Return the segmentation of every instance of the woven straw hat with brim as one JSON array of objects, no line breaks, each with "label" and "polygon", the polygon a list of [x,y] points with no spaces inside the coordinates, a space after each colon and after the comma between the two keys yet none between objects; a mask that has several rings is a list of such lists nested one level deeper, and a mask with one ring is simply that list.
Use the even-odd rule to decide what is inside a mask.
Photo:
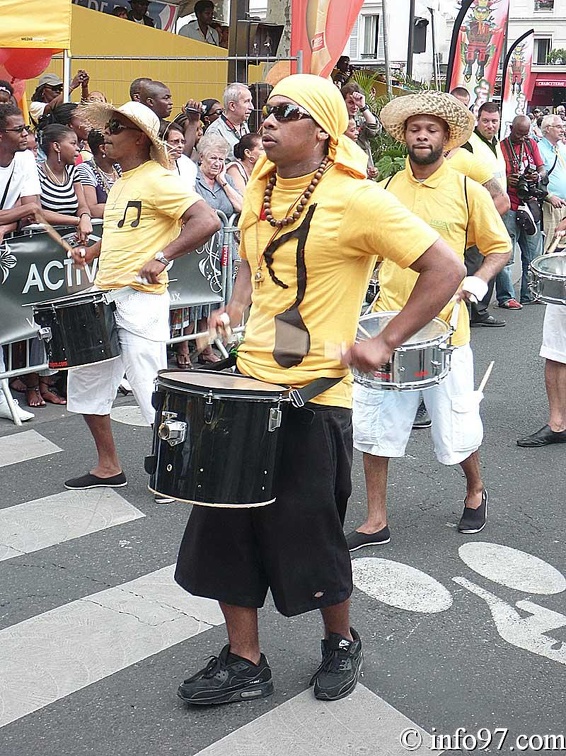
[{"label": "woven straw hat with brim", "polygon": [[151,158],[166,168],[170,169],[172,165],[166,144],[159,137],[160,120],[151,109],[139,102],[131,101],[117,107],[109,103],[88,103],[80,106],[80,114],[92,128],[103,133],[108,122],[117,112],[125,117],[149,137],[152,144],[150,151]]},{"label": "woven straw hat with brim", "polygon": [[430,115],[438,117],[447,123],[449,130],[449,137],[445,147],[446,151],[459,147],[468,140],[474,129],[475,119],[472,113],[458,100],[450,94],[433,91],[429,91],[416,94],[397,97],[385,105],[380,112],[380,120],[386,131],[397,141],[405,143],[405,123],[411,116],[424,115]]}]

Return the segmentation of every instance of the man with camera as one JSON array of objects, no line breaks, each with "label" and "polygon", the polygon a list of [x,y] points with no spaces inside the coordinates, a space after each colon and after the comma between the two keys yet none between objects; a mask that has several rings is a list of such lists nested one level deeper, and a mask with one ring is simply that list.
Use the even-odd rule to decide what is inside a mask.
[{"label": "man with camera", "polygon": [[[512,242],[512,260],[517,244],[521,251],[522,273],[519,302],[523,305],[536,303],[528,288],[528,278],[529,266],[533,259],[542,253],[541,214],[540,203],[547,193],[542,181],[546,176],[543,160],[536,141],[529,137],[530,121],[527,116],[516,116],[512,123],[509,136],[500,143],[506,165],[507,187],[511,208],[503,218]],[[504,299],[516,299],[511,274],[511,266],[506,266],[500,274],[499,283],[502,291],[497,294]]]}]

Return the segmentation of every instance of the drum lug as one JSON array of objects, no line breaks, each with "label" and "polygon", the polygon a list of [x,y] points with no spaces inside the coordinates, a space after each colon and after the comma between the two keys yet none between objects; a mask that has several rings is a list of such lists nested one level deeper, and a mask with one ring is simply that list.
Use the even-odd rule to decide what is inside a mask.
[{"label": "drum lug", "polygon": [[158,429],[158,436],[161,440],[165,441],[172,447],[180,444],[184,442],[186,438],[187,426],[185,422],[175,420],[177,413],[171,412],[162,412],[162,418],[163,420]]},{"label": "drum lug", "polygon": [[52,331],[50,327],[46,326],[47,327],[43,327],[38,330],[38,337],[43,340],[46,341],[51,341],[52,337]]},{"label": "drum lug", "polygon": [[210,425],[212,422],[214,411],[213,397],[211,391],[207,396],[206,401],[204,407],[204,420],[205,424]]},{"label": "drum lug", "polygon": [[282,413],[280,408],[276,407],[271,409],[269,415],[268,428],[268,432],[273,432],[280,427],[282,418]]}]

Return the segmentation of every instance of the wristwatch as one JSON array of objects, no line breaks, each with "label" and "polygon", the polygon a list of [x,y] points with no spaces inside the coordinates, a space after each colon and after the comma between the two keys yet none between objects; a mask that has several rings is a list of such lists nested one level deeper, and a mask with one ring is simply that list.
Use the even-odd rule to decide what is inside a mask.
[{"label": "wristwatch", "polygon": [[362,113],[368,110],[370,110],[369,106],[367,104],[360,108],[360,112],[362,112]]},{"label": "wristwatch", "polygon": [[160,251],[155,254],[154,259],[158,261],[167,267],[170,263],[171,261],[167,259],[162,251]]}]

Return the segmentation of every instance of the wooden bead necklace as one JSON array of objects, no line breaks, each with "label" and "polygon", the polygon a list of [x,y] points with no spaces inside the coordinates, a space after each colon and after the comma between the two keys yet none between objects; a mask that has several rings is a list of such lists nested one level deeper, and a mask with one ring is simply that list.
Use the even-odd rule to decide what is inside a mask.
[{"label": "wooden bead necklace", "polygon": [[268,182],[264,193],[263,206],[265,219],[274,227],[282,228],[295,222],[302,214],[311,196],[323,175],[329,161],[327,156],[322,161],[313,177],[312,181],[294,204],[298,207],[292,214],[280,219],[275,219],[271,211],[271,198],[276,182],[277,177],[275,172],[270,178]]}]

